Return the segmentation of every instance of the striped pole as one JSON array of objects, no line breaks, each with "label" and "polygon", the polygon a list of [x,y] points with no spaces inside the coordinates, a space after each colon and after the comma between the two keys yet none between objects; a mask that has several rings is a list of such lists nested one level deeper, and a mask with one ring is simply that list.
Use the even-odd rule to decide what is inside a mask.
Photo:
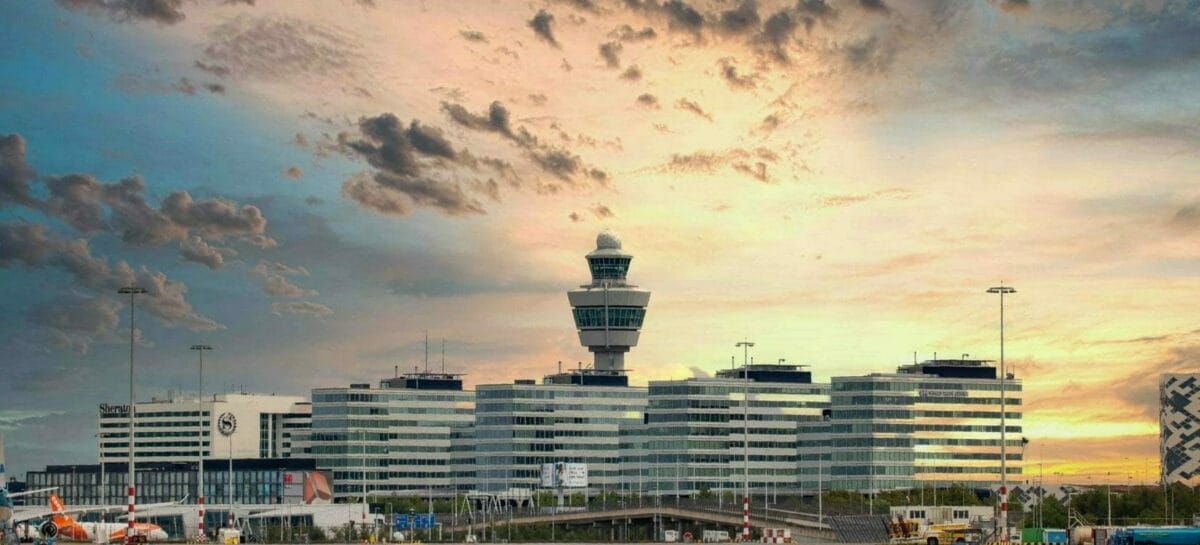
[{"label": "striped pole", "polygon": [[1008,494],[1007,487],[1002,485],[999,489],[1000,511],[999,522],[1001,527],[999,534],[999,538],[1001,542],[1007,544],[1008,540]]},{"label": "striped pole", "polygon": [[206,541],[205,526],[205,520],[204,499],[203,494],[197,497],[198,505],[198,532],[196,538],[198,542],[202,542]]},{"label": "striped pole", "polygon": [[132,484],[127,488],[128,504],[128,510],[127,529],[126,533],[127,541],[129,541],[129,538],[135,534],[135,488]]},{"label": "striped pole", "polygon": [[748,495],[743,498],[743,515],[742,538],[743,542],[750,542],[750,499]]}]

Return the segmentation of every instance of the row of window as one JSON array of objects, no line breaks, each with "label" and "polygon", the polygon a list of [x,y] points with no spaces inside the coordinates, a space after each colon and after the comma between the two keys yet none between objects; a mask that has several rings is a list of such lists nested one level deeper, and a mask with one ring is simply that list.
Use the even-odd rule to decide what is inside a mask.
[{"label": "row of window", "polygon": [[572,310],[576,326],[580,329],[609,328],[632,329],[641,328],[645,317],[646,309],[641,307],[577,307]]}]

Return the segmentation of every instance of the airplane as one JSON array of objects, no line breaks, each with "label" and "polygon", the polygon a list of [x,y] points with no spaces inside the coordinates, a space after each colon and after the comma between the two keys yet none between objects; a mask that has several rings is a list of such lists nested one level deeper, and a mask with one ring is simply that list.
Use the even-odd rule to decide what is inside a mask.
[{"label": "airplane", "polygon": [[[53,513],[49,519],[57,528],[57,538],[62,541],[81,542],[94,542],[98,534],[105,537],[107,542],[123,542],[128,526],[126,522],[78,522],[69,514],[61,500],[56,494],[52,494],[49,499],[50,507]],[[159,525],[141,522],[135,522],[135,535],[146,536],[146,540],[151,542],[164,541],[170,537]],[[145,510],[154,506],[146,505]],[[165,505],[174,505],[174,503],[169,503]]]},{"label": "airplane", "polygon": [[[48,507],[15,507],[12,498],[56,491],[59,487],[53,487],[14,493],[7,491],[7,478],[4,466],[4,438],[0,433],[0,535],[18,535],[24,539],[56,538],[65,527],[72,534],[61,536],[66,540],[75,541],[72,535],[84,535],[93,536],[97,531],[106,532],[110,539],[123,539],[128,525],[124,522],[116,523],[77,523],[70,515],[94,512],[120,512],[126,510],[128,506],[94,506],[66,509],[56,494],[51,494]],[[167,539],[167,534],[157,524],[135,523],[136,534],[146,535],[148,541],[159,541]],[[143,511],[182,504],[186,497],[178,502],[165,502],[137,506]],[[115,532],[115,526],[120,526],[120,532]]]}]

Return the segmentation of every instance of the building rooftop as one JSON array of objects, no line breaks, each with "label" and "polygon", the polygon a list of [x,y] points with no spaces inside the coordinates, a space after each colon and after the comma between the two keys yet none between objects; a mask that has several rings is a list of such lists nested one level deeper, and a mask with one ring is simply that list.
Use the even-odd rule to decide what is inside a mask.
[{"label": "building rooftop", "polygon": [[807,370],[808,365],[788,364],[751,364],[746,366],[730,369],[720,370],[715,373],[718,378],[731,379],[744,379],[748,377],[751,381],[762,382],[812,383],[812,372]]}]

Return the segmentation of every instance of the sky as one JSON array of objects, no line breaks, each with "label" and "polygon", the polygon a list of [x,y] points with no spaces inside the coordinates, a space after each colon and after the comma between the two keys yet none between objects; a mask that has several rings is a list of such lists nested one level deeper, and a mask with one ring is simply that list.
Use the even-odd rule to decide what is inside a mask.
[{"label": "sky", "polygon": [[96,405],[127,400],[130,302],[115,290],[133,282],[150,290],[134,307],[138,398],[195,391],[196,343],[208,344],[206,390],[306,395],[311,388],[368,382],[423,365],[427,332],[434,366],[463,373],[469,385],[533,378],[591,358],[578,343],[564,292],[589,280],[585,260],[601,228],[616,231],[634,257],[629,280],[653,292],[640,344],[626,358],[633,382],[702,376],[729,365],[737,341],[753,340],[755,361],[810,364],[816,378],[890,371],[919,357],[999,358],[999,300],[985,289],[1004,282],[1018,291],[1006,300],[1006,362],[1024,383],[1027,474],[1074,480],[1148,482],[1157,480],[1157,376],[1200,369],[1200,182],[1200,1],[898,0],[555,0],[458,2],[369,0],[0,0],[0,343],[0,432],[6,432],[10,472],[95,460]]}]

